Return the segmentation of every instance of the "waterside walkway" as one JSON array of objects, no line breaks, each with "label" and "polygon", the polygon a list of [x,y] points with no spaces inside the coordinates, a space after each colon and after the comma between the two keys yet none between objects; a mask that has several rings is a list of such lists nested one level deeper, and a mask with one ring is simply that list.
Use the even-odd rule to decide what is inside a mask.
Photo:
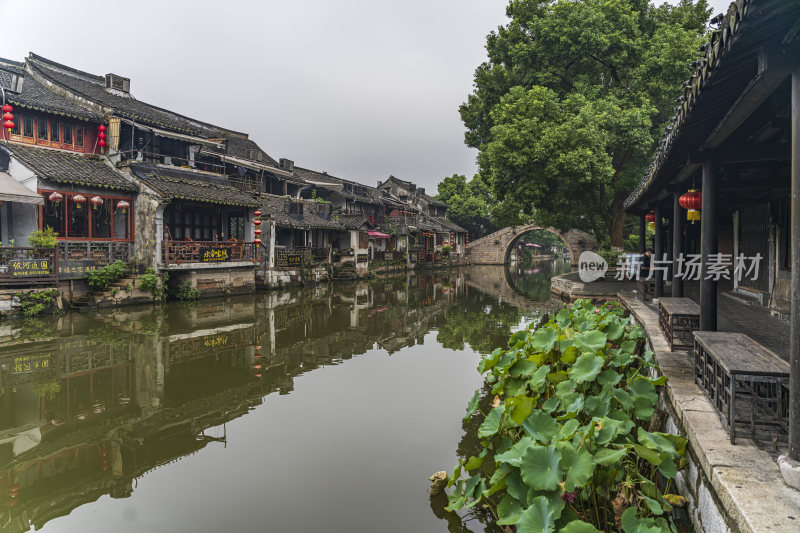
[{"label": "waterside walkway", "polygon": [[[733,446],[716,410],[695,380],[690,354],[685,351],[671,351],[659,328],[657,311],[653,304],[642,302],[631,292],[620,292],[616,296],[646,330],[658,364],[667,379],[661,403],[670,415],[668,431],[685,435],[689,443],[689,467],[678,475],[678,487],[681,493],[690,500],[688,507],[696,530],[708,532],[787,532],[800,530],[800,493],[785,484],[773,454],[742,433]],[[788,324],[778,318],[771,317],[766,310],[728,298],[720,301],[720,329],[744,331],[760,342],[771,340],[763,343],[785,357],[788,353]]]}]

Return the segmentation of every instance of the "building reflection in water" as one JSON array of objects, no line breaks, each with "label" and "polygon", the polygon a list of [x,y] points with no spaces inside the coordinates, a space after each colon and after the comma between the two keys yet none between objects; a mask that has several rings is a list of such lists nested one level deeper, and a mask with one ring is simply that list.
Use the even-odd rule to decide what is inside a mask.
[{"label": "building reflection in water", "polygon": [[[0,325],[0,530],[24,533],[104,495],[122,499],[133,493],[137,478],[214,443],[225,444],[225,424],[262,403],[267,395],[291,393],[295,377],[325,365],[336,365],[378,346],[390,354],[422,342],[426,333],[437,329],[440,343],[458,348],[466,343],[480,349],[504,342],[523,316],[519,307],[505,303],[489,286],[477,291],[465,272],[455,270],[314,287],[184,305],[170,304],[158,309],[134,308],[94,314],[71,313],[63,317]],[[477,284],[488,283],[485,274]]]}]

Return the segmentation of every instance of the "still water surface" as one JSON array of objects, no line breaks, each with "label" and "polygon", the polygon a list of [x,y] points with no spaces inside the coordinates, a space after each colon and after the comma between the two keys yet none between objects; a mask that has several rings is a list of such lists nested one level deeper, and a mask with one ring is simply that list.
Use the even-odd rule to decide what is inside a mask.
[{"label": "still water surface", "polygon": [[0,531],[90,532],[347,531],[418,532],[484,531],[486,524],[443,517],[443,501],[429,499],[427,477],[437,470],[449,470],[476,445],[465,438],[461,420],[468,399],[482,381],[475,369],[479,356],[506,342],[510,332],[558,303],[549,301],[549,277],[569,268],[560,263],[547,263],[418,273],[355,283],[344,283],[158,308],[129,308],[107,313],[73,313],[63,317],[0,325]]}]

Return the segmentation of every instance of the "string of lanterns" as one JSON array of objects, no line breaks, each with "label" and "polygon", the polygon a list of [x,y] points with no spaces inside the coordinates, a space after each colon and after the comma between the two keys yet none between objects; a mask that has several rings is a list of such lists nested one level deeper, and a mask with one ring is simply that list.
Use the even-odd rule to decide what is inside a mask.
[{"label": "string of lanterns", "polygon": [[97,128],[98,133],[97,134],[97,144],[101,149],[107,145],[106,138],[106,125],[100,124]]},{"label": "string of lanterns", "polygon": [[12,114],[13,108],[10,104],[4,104],[2,107],[3,114],[2,117],[4,121],[4,127],[9,131],[15,127],[14,119],[14,115]]},{"label": "string of lanterns", "polygon": [[254,231],[255,237],[254,242],[258,247],[262,241],[260,237],[262,233],[260,226],[262,223],[261,216],[262,212],[259,210],[254,211],[255,218],[254,223],[255,227]]}]

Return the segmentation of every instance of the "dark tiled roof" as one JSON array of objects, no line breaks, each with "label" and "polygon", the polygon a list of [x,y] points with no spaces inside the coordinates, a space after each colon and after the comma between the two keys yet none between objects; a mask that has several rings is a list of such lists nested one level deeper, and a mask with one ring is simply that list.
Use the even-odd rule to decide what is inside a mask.
[{"label": "dark tiled roof", "polygon": [[424,199],[426,201],[431,205],[443,206],[447,207],[447,204],[427,194],[421,194],[420,197]]},{"label": "dark tiled roof", "polygon": [[337,221],[345,228],[343,229],[354,230],[361,229],[365,225],[370,226],[367,218],[363,215],[337,215]]},{"label": "dark tiled roof", "polygon": [[212,138],[221,130],[213,126],[138,100],[130,96],[124,96],[110,92],[105,89],[105,78],[68,67],[34,54],[30,54],[28,64],[33,72],[60,86],[101,106],[113,109],[115,114],[150,125],[184,132],[201,137]]},{"label": "dark tiled roof", "polygon": [[[624,205],[627,210],[646,198],[646,194],[657,190],[675,169],[685,163],[688,152],[698,150],[720,118],[740,94],[749,77],[739,75],[731,76],[730,71],[743,67],[748,62],[742,57],[751,51],[748,46],[762,46],[764,35],[783,36],[800,14],[800,3],[781,0],[738,0],[731,3],[725,16],[717,29],[712,32],[711,39],[703,48],[704,56],[693,64],[696,68],[690,79],[685,82],[683,92],[676,100],[675,114],[666,128],[653,159],[642,180],[626,200]],[[719,69],[724,66],[729,72],[724,79],[720,79]],[[743,47],[737,47],[737,43],[746,43],[753,40]]]},{"label": "dark tiled roof", "polygon": [[254,141],[237,136],[231,136],[227,136],[226,153],[235,157],[246,159],[250,159],[248,156],[248,150],[261,152],[262,156],[261,163],[279,168],[278,162],[261,149]]},{"label": "dark tiled roof", "polygon": [[[295,166],[295,175],[304,180],[324,185],[317,185],[324,188],[326,183],[332,185],[328,189],[344,198],[355,201],[381,205],[381,201],[382,191],[374,187],[371,187],[357,182],[336,177],[324,172],[319,172]],[[365,189],[365,194],[357,194],[353,191],[344,191],[346,185]]]},{"label": "dark tiled roof", "polygon": [[235,188],[224,178],[187,170],[135,163],[131,165],[131,169],[136,177],[140,179],[149,187],[153,189],[163,197],[169,199],[178,199],[216,204],[255,207],[259,205],[255,199]]},{"label": "dark tiled roof", "polygon": [[441,228],[447,231],[455,232],[460,233],[466,233],[466,230],[462,228],[449,219],[442,217],[430,217],[430,219],[434,221],[434,223],[438,224]]},{"label": "dark tiled roof", "polygon": [[37,176],[48,181],[91,187],[135,191],[139,188],[123,176],[102,157],[93,155],[84,155],[60,150],[37,147],[15,143],[8,143],[2,147],[10,152],[27,167],[34,171]]},{"label": "dark tiled roof", "polygon": [[[14,106],[52,113],[90,121],[101,122],[104,117],[100,114],[89,110],[47,88],[32,76],[28,75],[22,65],[16,62],[0,59],[0,84],[5,89],[7,101]],[[13,75],[23,78],[22,91],[18,93],[11,91],[11,81]]]},{"label": "dark tiled roof", "polygon": [[[324,229],[339,230],[343,229],[342,225],[336,220],[317,214],[317,207],[314,202],[302,202],[297,200],[293,200],[286,197],[266,194],[259,195],[260,208],[264,216],[271,218],[275,222],[278,227],[284,227],[300,229]],[[290,214],[287,206],[291,203],[302,203],[303,207],[303,214],[294,213]]]}]

